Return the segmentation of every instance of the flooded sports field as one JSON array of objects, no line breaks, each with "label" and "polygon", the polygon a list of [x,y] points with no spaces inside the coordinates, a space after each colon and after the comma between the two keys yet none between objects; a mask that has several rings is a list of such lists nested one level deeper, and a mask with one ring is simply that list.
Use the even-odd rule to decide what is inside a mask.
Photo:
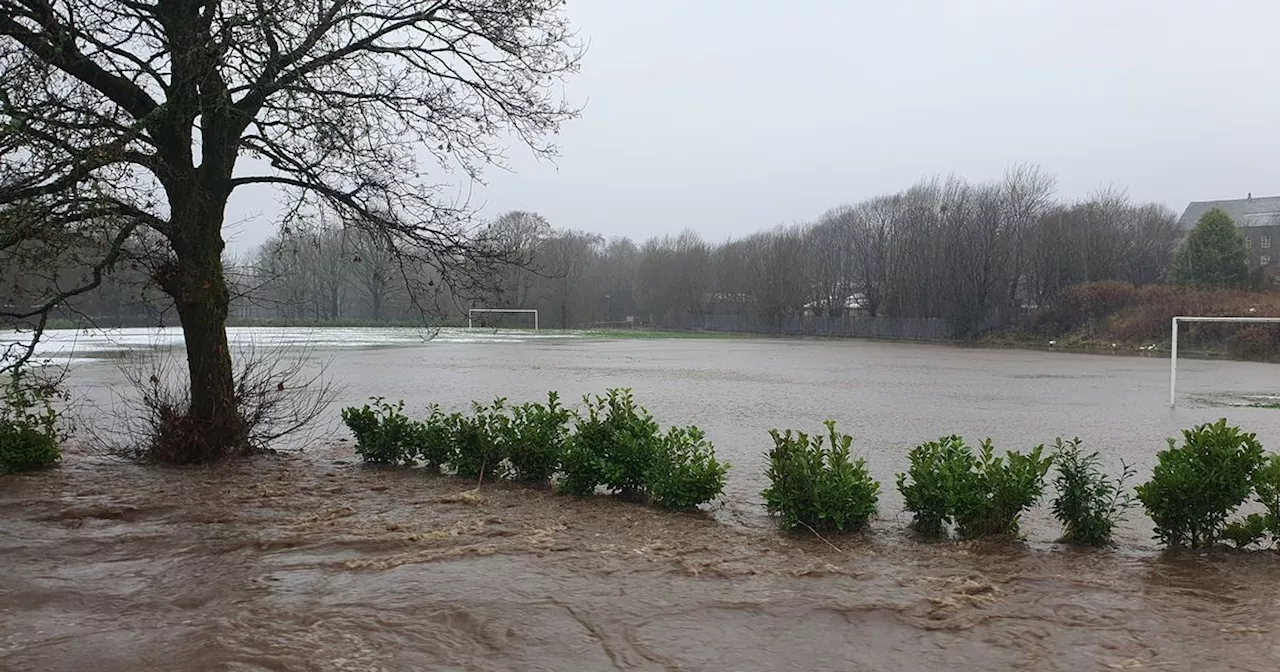
[{"label": "flooded sports field", "polygon": [[[1145,479],[1165,439],[1196,423],[1223,417],[1256,433],[1267,448],[1280,449],[1280,410],[1233,405],[1280,392],[1280,368],[1262,364],[1186,360],[1179,363],[1180,406],[1168,408],[1168,359],[843,341],[736,339],[606,339],[581,335],[444,331],[428,342],[410,330],[237,330],[232,339],[260,347],[307,348],[343,388],[324,432],[297,451],[215,468],[144,468],[75,450],[55,472],[0,479],[0,669],[27,670],[1108,670],[1280,670],[1280,560],[1274,552],[1160,554],[1141,511],[1132,511],[1112,550],[1080,551],[1061,547],[1045,501],[1023,521],[1026,544],[923,543],[909,537],[893,479],[913,445],[948,433],[1018,449],[1078,436],[1117,471],[1123,459]],[[357,464],[337,422],[338,409],[376,395],[403,400],[412,415],[434,402],[459,410],[474,399],[536,400],[557,389],[567,402],[611,387],[630,387],[663,425],[698,424],[733,466],[723,501],[704,514],[671,514],[608,498],[577,500],[515,485],[474,485],[412,471],[369,468]],[[883,485],[880,514],[867,535],[819,538],[778,533],[760,506],[768,428],[820,429],[824,419],[835,419]],[[73,361],[70,384],[88,406],[107,404],[123,380],[105,350],[163,345],[167,336],[130,332],[102,338],[56,334],[46,353]]]}]

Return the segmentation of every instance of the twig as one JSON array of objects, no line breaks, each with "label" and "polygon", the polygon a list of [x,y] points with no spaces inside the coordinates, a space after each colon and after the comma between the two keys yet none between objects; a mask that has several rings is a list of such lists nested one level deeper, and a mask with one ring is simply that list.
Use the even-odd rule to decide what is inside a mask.
[{"label": "twig", "polygon": [[811,531],[814,535],[839,553],[844,553],[844,551],[835,545],[820,534],[813,528],[807,524],[801,521],[797,521],[802,525]]}]

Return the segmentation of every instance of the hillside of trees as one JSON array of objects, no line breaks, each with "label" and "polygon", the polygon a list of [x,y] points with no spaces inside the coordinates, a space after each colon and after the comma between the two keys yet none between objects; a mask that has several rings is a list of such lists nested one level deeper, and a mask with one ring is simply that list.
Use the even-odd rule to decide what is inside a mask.
[{"label": "hillside of trees", "polygon": [[263,245],[238,274],[253,287],[237,312],[245,317],[320,320],[405,320],[424,307],[444,317],[461,317],[469,307],[538,309],[544,327],[574,327],[635,321],[659,327],[716,326],[729,316],[752,331],[780,330],[791,320],[808,317],[834,322],[855,316],[885,320],[943,320],[951,338],[968,338],[1015,321],[1035,307],[1049,305],[1067,286],[1112,279],[1140,286],[1163,281],[1176,244],[1175,214],[1161,205],[1134,203],[1119,191],[1105,190],[1080,203],[1056,202],[1053,178],[1032,167],[1018,166],[997,182],[975,184],[954,178],[923,181],[901,192],[831,209],[816,220],[716,243],[690,232],[638,241],[558,229],[534,212],[508,212],[487,225],[484,232],[496,244],[520,251],[519,260],[467,288],[431,286],[431,275],[397,265],[394,255],[338,226],[280,236]]},{"label": "hillside of trees", "polygon": [[[396,323],[465,318],[467,308],[537,308],[543,327],[576,327],[628,323],[680,328],[731,328],[765,332],[794,330],[798,320],[832,325],[855,320],[901,326],[881,334],[909,337],[926,322],[936,338],[968,339],[1018,323],[1033,312],[1051,307],[1069,286],[1100,281],[1120,281],[1137,287],[1165,282],[1178,238],[1175,213],[1158,204],[1132,202],[1122,191],[1104,190],[1076,203],[1056,200],[1054,179],[1036,167],[1014,166],[997,182],[973,183],[957,178],[924,180],[901,192],[833,208],[814,221],[785,226],[722,242],[709,242],[692,231],[640,241],[561,229],[534,212],[507,212],[476,231],[490,246],[519,252],[504,265],[443,280],[433,269],[408,263],[395,249],[357,227],[323,222],[286,229],[243,258],[227,260],[234,291],[232,318],[263,321]],[[146,269],[122,267],[99,289],[73,302],[74,310],[104,323],[153,323],[164,319],[164,307],[146,292]]]}]

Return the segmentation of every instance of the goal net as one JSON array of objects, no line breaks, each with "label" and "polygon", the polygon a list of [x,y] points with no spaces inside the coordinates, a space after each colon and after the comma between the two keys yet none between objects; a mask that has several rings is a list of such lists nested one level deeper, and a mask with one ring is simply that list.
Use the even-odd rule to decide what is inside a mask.
[{"label": "goal net", "polygon": [[468,328],[509,328],[538,330],[538,311],[534,309],[502,309],[474,308],[468,310]]},{"label": "goal net", "polygon": [[1171,331],[1170,375],[1169,404],[1171,408],[1176,407],[1176,393],[1179,344],[1179,325],[1184,322],[1193,323],[1197,322],[1204,323],[1280,323],[1280,317],[1213,317],[1191,316],[1177,316],[1172,318]]}]

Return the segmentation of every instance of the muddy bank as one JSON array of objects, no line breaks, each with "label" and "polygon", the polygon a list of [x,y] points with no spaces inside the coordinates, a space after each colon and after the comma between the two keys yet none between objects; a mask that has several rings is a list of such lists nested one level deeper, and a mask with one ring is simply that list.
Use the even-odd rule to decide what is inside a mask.
[{"label": "muddy bank", "polygon": [[336,447],[211,469],[151,469],[75,454],[56,472],[0,479],[0,670],[745,670],[1128,669],[1273,670],[1280,666],[1278,557],[1272,553],[1166,556],[1144,551],[1075,552],[1051,546],[928,544],[908,540],[890,523],[867,536],[820,540],[716,521],[713,516],[665,513],[606,498],[577,500],[515,486],[481,486],[409,471],[370,469],[351,462],[346,448]]}]

